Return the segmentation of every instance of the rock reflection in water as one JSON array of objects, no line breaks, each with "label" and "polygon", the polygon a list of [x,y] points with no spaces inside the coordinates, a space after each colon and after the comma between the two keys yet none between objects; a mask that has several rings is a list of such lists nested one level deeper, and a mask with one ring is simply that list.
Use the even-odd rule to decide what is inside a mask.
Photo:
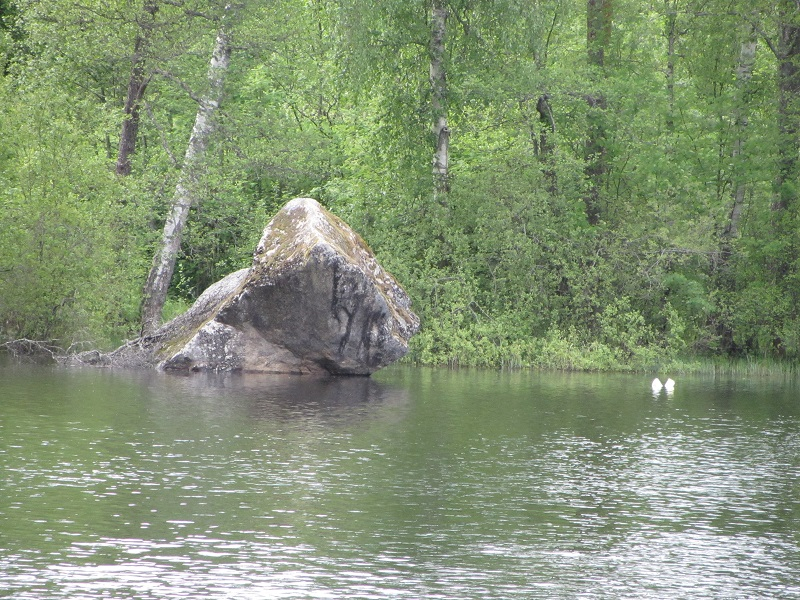
[{"label": "rock reflection in water", "polygon": [[155,376],[151,386],[154,396],[168,399],[172,402],[179,402],[187,410],[219,412],[239,412],[250,418],[269,420],[290,420],[300,417],[326,420],[367,418],[399,409],[408,403],[408,389],[382,383],[370,377],[347,377],[273,374],[194,374],[190,376]]}]

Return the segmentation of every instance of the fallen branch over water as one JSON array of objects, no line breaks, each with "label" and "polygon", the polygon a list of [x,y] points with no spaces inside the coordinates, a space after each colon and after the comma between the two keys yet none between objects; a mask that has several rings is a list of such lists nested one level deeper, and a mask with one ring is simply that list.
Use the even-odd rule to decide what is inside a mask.
[{"label": "fallen branch over water", "polygon": [[16,358],[30,357],[31,358],[38,358],[45,357],[57,361],[62,360],[70,356],[76,355],[80,348],[91,347],[93,343],[84,341],[76,342],[71,343],[66,349],[58,344],[59,340],[34,340],[26,338],[20,338],[0,343],[0,350],[4,350],[12,356]]},{"label": "fallen branch over water", "polygon": [[59,355],[63,354],[63,349],[56,345],[51,341],[33,340],[25,338],[20,338],[0,344],[1,347],[15,357],[28,356],[48,356],[54,360]]}]

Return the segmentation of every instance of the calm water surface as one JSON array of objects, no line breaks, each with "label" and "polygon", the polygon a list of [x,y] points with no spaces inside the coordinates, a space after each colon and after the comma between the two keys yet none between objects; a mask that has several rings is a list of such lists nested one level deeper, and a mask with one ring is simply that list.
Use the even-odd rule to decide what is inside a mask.
[{"label": "calm water surface", "polygon": [[53,598],[217,599],[396,598],[433,599],[599,598],[800,598],[800,386],[791,380],[680,378],[673,394],[652,394],[648,378],[639,376],[497,373],[390,368],[368,379],[318,379],[278,376],[169,376],[163,374],[0,366],[0,596],[19,600]]}]

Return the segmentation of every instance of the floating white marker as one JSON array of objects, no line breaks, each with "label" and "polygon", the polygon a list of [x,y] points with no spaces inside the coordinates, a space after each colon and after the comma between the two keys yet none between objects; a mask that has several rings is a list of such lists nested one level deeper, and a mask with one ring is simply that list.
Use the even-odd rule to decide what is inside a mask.
[{"label": "floating white marker", "polygon": [[653,391],[656,392],[660,391],[662,388],[662,382],[657,378],[655,378],[652,382],[651,386]]},{"label": "floating white marker", "polygon": [[664,388],[667,392],[671,392],[674,390],[675,384],[674,380],[670,378],[668,378],[664,384]]}]

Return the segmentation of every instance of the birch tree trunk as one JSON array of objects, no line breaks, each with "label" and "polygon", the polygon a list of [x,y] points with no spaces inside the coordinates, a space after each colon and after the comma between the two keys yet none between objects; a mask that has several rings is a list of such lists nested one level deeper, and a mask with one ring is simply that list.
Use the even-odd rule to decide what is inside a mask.
[{"label": "birch tree trunk", "polygon": [[432,92],[432,111],[433,115],[432,130],[435,142],[435,147],[432,164],[432,169],[434,188],[434,196],[438,198],[450,191],[449,174],[449,144],[450,132],[447,119],[447,89],[446,72],[444,64],[446,24],[449,13],[444,0],[433,0],[432,7],[432,24],[430,46],[430,81]]},{"label": "birch tree trunk", "polygon": [[140,30],[135,39],[134,46],[134,52],[131,58],[131,69],[124,108],[124,117],[121,129],[116,166],[116,174],[126,176],[131,173],[131,166],[130,157],[135,151],[140,119],[140,106],[150,79],[145,72],[145,57],[147,53],[152,31],[155,26],[154,19],[158,9],[157,3],[153,0],[145,0],[143,10],[149,17],[142,17],[140,24]]},{"label": "birch tree trunk", "polygon": [[215,127],[214,116],[221,101],[225,76],[229,66],[231,52],[228,33],[223,22],[216,39],[208,72],[209,90],[200,100],[194,125],[186,152],[180,177],[175,190],[170,211],[165,222],[161,245],[155,256],[144,290],[140,332],[143,336],[151,334],[158,328],[181,242],[182,235],[191,207],[194,202],[200,175],[200,163]]}]

